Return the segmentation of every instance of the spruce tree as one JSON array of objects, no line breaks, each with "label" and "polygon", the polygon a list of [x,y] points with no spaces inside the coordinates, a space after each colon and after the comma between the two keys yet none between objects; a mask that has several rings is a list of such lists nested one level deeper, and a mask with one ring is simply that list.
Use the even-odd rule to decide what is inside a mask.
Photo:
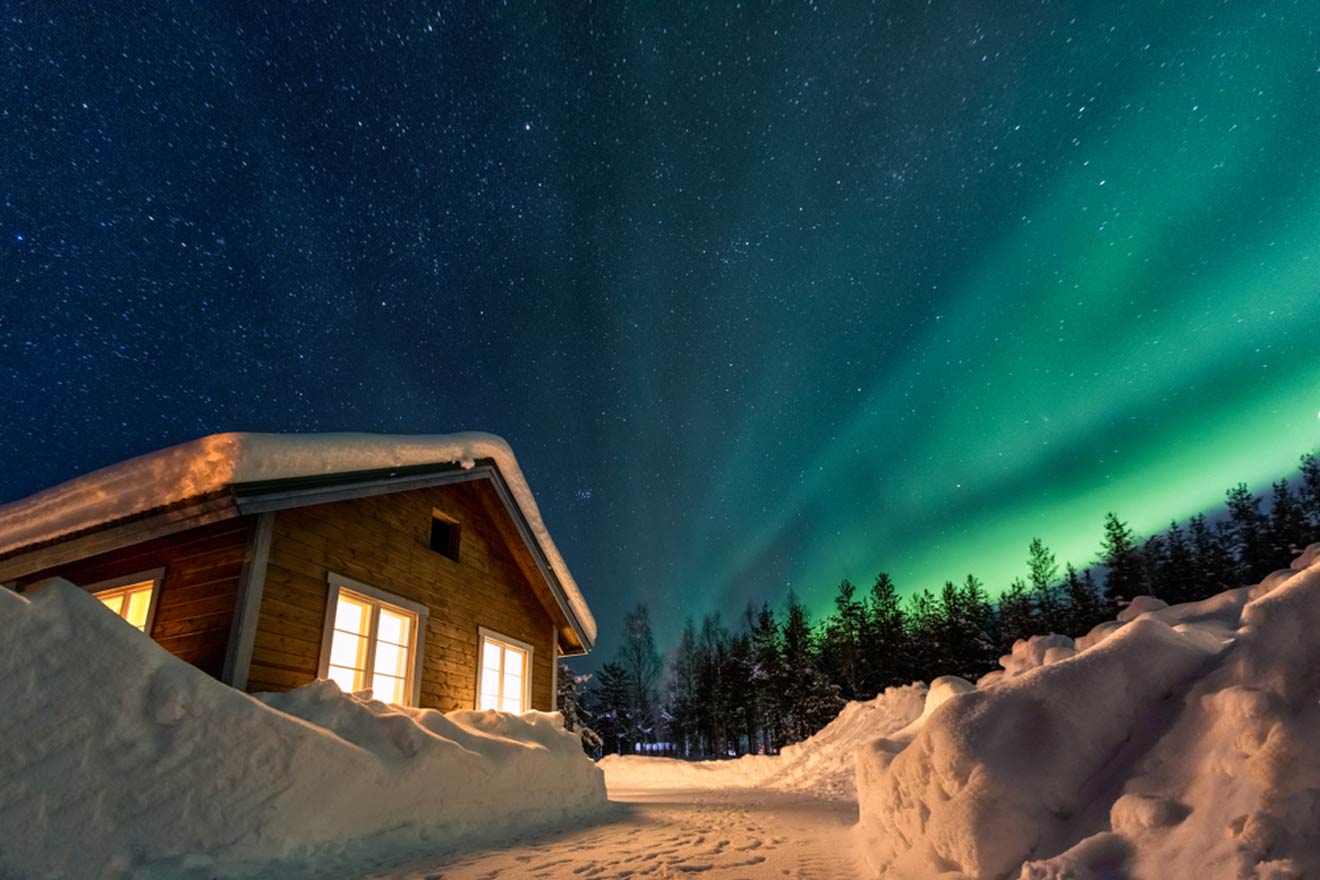
[{"label": "spruce tree", "polygon": [[1310,451],[1301,456],[1299,470],[1301,479],[1300,498],[1299,503],[1305,514],[1311,527],[1311,541],[1320,529],[1320,460]]},{"label": "spruce tree", "polygon": [[1018,640],[1027,638],[1038,633],[1039,627],[1031,596],[1025,583],[1021,578],[1015,578],[998,599],[999,635],[999,649],[1002,654],[1011,653],[1012,645]]},{"label": "spruce tree", "polygon": [[625,616],[623,641],[614,660],[626,677],[628,734],[634,742],[653,742],[659,720],[659,707],[658,692],[663,666],[655,645],[646,603],[639,603]]},{"label": "spruce tree", "polygon": [[808,611],[790,591],[783,630],[783,660],[786,678],[782,707],[781,724],[787,743],[797,742],[810,736],[834,718],[844,704],[837,689],[818,668]]},{"label": "spruce tree", "polygon": [[1040,538],[1032,538],[1028,550],[1028,577],[1032,599],[1036,606],[1039,626],[1042,634],[1062,631],[1064,624],[1061,613],[1061,604],[1057,585],[1058,567],[1054,554],[1046,547]]},{"label": "spruce tree", "polygon": [[595,729],[602,740],[604,753],[631,754],[634,750],[634,743],[629,737],[633,725],[629,717],[630,690],[627,675],[622,666],[614,662],[606,662],[599,670],[594,680],[594,686],[589,692],[589,707],[595,722]]},{"label": "spruce tree", "polygon": [[1166,552],[1165,537],[1159,534],[1153,534],[1143,543],[1139,552],[1141,565],[1143,592],[1147,594],[1167,601],[1162,579],[1165,572]]},{"label": "spruce tree", "polygon": [[1269,539],[1272,569],[1284,568],[1310,541],[1311,532],[1301,505],[1284,479],[1272,484],[1272,504],[1269,519]]},{"label": "spruce tree", "polygon": [[1164,537],[1164,552],[1156,574],[1157,590],[1156,594],[1172,605],[1190,601],[1197,596],[1194,553],[1186,533],[1175,519],[1171,524]]},{"label": "spruce tree", "polygon": [[1144,586],[1141,560],[1132,530],[1111,511],[1106,514],[1099,562],[1107,567],[1104,593],[1100,598],[1101,607],[1107,613],[1121,599],[1130,599],[1142,592]]},{"label": "spruce tree", "polygon": [[781,697],[787,676],[783,663],[783,647],[779,626],[768,604],[764,604],[751,627],[751,652],[752,666],[749,679],[757,718],[758,742],[752,747],[753,751],[774,753],[784,744],[779,725]]},{"label": "spruce tree", "polygon": [[1211,525],[1202,513],[1189,519],[1188,525],[1192,556],[1192,583],[1191,596],[1208,596],[1239,585],[1236,568],[1223,528]]},{"label": "spruce tree", "polygon": [[686,621],[671,663],[668,704],[670,740],[676,744],[684,757],[693,757],[696,746],[696,735],[699,728],[701,709],[698,690],[699,686],[700,660],[696,630],[690,616]]},{"label": "spruce tree", "polygon": [[890,686],[909,683],[914,679],[905,628],[904,611],[894,583],[888,574],[882,572],[877,577],[871,589],[866,608],[869,637],[864,645],[868,672],[872,677],[867,691],[877,693]]},{"label": "spruce tree", "polygon": [[1099,621],[1099,600],[1095,593],[1093,585],[1089,581],[1090,574],[1088,569],[1085,580],[1071,563],[1065,566],[1064,590],[1066,599],[1068,630],[1067,634],[1075,638],[1085,634]]},{"label": "spruce tree", "polygon": [[1256,583],[1272,570],[1270,541],[1268,531],[1268,519],[1259,511],[1260,499],[1250,491],[1245,483],[1241,483],[1226,492],[1230,527],[1231,545],[1237,564],[1237,583]]},{"label": "spruce tree", "polygon": [[862,644],[866,628],[865,606],[855,595],[855,587],[847,578],[840,583],[834,602],[835,606],[833,614],[826,620],[824,628],[823,651],[827,670],[838,685],[844,698],[851,700],[864,696],[866,673]]}]

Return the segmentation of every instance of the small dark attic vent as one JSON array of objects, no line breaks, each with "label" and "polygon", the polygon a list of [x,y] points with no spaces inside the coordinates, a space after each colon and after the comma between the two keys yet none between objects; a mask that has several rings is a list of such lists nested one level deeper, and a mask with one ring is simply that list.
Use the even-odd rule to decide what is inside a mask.
[{"label": "small dark attic vent", "polygon": [[457,562],[459,557],[461,525],[457,522],[436,512],[432,518],[430,537],[430,549]]}]

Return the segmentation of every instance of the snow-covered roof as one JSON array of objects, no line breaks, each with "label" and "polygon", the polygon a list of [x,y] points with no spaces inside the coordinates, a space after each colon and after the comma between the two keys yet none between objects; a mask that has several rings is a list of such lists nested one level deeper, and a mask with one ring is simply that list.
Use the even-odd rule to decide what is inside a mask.
[{"label": "snow-covered roof", "polygon": [[476,431],[443,435],[383,435],[356,433],[297,435],[250,433],[228,433],[211,435],[103,468],[0,508],[0,555],[222,490],[236,484],[436,464],[454,464],[470,469],[478,460],[493,460],[589,643],[596,639],[596,624],[578,586],[548,532],[518,462],[507,442],[495,435]]}]

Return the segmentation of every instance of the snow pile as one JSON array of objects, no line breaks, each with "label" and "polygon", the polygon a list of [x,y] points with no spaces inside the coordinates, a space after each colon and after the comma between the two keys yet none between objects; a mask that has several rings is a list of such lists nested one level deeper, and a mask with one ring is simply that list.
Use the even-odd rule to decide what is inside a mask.
[{"label": "snow pile", "polygon": [[446,463],[472,468],[477,460],[493,459],[563,590],[589,641],[596,639],[596,623],[542,519],[531,490],[508,443],[496,435],[479,432],[465,432],[446,435],[380,435],[357,433],[297,435],[230,433],[212,435],[106,467],[26,498],[0,507],[0,554],[221,490],[231,485],[268,480]]},{"label": "snow pile", "polygon": [[581,752],[576,736],[563,732],[558,714],[509,715],[403,709],[340,692],[330,681],[259,700],[228,687],[170,655],[72,584],[54,580],[27,598],[0,588],[0,877],[235,876],[279,860],[337,860],[426,845],[439,846],[592,812],[605,804],[602,775]]},{"label": "snow pile", "polygon": [[1294,878],[1320,876],[1320,624],[1320,547],[1315,544],[1287,570],[1272,575],[1255,588],[1232,590],[1204,601],[1171,607],[1157,601],[1134,603],[1114,622],[1101,625],[1073,645],[1043,639],[1020,643],[1003,662],[1005,670],[946,702],[904,736],[879,739],[858,752],[859,839],[871,868],[885,878],[1009,878],[1028,880],[1100,880],[1104,878]]},{"label": "snow pile", "polygon": [[599,761],[611,790],[654,789],[709,789],[760,787],[811,794],[818,797],[840,799],[854,797],[854,754],[859,745],[878,736],[901,730],[919,717],[926,702],[927,687],[919,685],[890,688],[869,702],[849,702],[834,721],[803,742],[785,747],[777,756],[748,755],[734,760],[691,762],[677,759],[611,755]]}]

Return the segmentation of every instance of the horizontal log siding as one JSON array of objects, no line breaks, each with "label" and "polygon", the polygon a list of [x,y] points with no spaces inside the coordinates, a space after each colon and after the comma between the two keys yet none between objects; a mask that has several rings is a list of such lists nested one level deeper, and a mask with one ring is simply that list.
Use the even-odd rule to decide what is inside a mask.
[{"label": "horizontal log siding", "polygon": [[174,655],[218,678],[222,673],[234,611],[239,577],[249,543],[253,517],[240,517],[192,529],[31,574],[19,580],[20,586],[57,576],[84,586],[163,567],[165,571],[151,636]]},{"label": "horizontal log siding", "polygon": [[[537,599],[530,580],[506,541],[513,524],[495,519],[507,516],[488,480],[474,481],[279,511],[275,513],[270,554],[249,679],[249,690],[285,690],[311,681],[316,676],[326,606],[328,573],[334,572],[425,605],[430,609],[423,661],[420,705],[442,710],[469,709],[475,705],[479,625],[533,645],[532,708],[548,710],[551,704],[551,619]],[[432,509],[440,509],[461,524],[460,562],[429,549]]]}]

